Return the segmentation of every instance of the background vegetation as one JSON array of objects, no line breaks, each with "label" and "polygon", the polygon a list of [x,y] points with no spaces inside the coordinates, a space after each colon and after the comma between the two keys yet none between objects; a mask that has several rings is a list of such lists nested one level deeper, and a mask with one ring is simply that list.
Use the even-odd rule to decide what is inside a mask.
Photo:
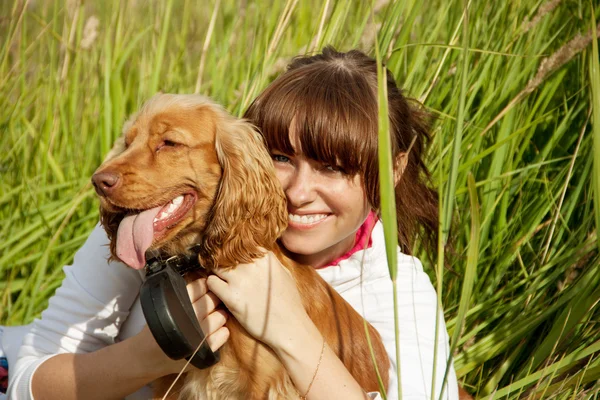
[{"label": "background vegetation", "polygon": [[441,231],[455,242],[446,268],[416,248],[437,286],[455,349],[455,370],[466,389],[479,397],[508,398],[596,398],[600,389],[599,266],[600,181],[600,73],[595,31],[599,7],[585,0],[445,1],[438,0],[374,1],[330,1],[286,0],[265,2],[218,0],[116,1],[21,0],[0,2],[0,324],[27,323],[39,314],[62,279],[62,269],[98,221],[97,204],[89,179],[119,133],[124,119],[156,91],[208,94],[239,116],[254,96],[282,71],[291,57],[331,44],[342,50],[358,47],[374,55],[375,38],[382,58],[408,94],[423,102],[436,118],[429,164],[442,197]]}]

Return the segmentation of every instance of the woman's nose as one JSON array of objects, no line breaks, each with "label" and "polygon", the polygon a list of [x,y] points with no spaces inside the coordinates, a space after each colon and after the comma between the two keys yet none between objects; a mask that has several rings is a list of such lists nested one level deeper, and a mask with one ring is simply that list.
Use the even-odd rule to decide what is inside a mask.
[{"label": "woman's nose", "polygon": [[316,197],[316,180],[310,168],[299,168],[294,171],[285,187],[284,187],[286,196],[289,204],[293,207],[300,207],[314,201]]}]

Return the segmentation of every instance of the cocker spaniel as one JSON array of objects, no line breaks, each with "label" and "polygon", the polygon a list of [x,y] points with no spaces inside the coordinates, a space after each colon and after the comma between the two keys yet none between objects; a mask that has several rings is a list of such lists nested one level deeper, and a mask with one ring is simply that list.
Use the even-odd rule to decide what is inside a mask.
[{"label": "cocker spaniel", "polygon": [[[167,256],[187,253],[194,244],[201,264],[206,270],[198,274],[207,274],[218,268],[233,268],[240,263],[248,263],[262,256],[265,249],[274,253],[295,279],[306,310],[330,347],[338,356],[365,391],[379,391],[379,386],[364,328],[363,318],[309,266],[301,265],[286,257],[276,241],[287,225],[286,199],[275,173],[271,158],[261,136],[249,122],[231,117],[224,109],[204,96],[159,94],[151,99],[125,124],[120,142],[94,174],[93,180],[101,201],[101,221],[110,239],[112,256],[135,268],[143,268],[147,250]],[[192,368],[172,398],[195,399],[289,399],[298,396],[293,384],[282,365],[271,349],[251,337],[235,319],[229,318],[227,324],[230,334],[229,340],[221,349],[221,361],[212,367],[201,370]],[[388,384],[389,359],[378,332],[368,324],[372,346],[384,386]],[[155,395],[161,397],[164,393],[164,384],[155,386]]]}]

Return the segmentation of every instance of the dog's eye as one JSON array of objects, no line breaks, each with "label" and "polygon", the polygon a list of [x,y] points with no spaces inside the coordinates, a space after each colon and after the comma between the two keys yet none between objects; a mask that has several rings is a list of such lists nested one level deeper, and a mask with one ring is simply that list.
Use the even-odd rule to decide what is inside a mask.
[{"label": "dog's eye", "polygon": [[157,152],[163,148],[166,147],[176,147],[180,146],[180,144],[176,142],[169,140],[162,140],[164,141],[160,142],[156,149]]}]

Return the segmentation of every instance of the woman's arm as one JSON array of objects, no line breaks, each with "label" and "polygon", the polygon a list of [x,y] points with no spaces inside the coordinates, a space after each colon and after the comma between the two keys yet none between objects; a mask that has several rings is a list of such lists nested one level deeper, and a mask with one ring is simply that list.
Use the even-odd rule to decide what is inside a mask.
[{"label": "woman's arm", "polygon": [[141,333],[124,341],[103,348],[92,353],[74,354],[60,354],[50,358],[40,365],[33,376],[31,386],[33,396],[36,400],[55,399],[120,399],[134,392],[154,380],[171,372],[165,365],[173,362],[154,351],[150,345],[153,340],[149,331],[146,327]]},{"label": "woman's arm", "polygon": [[[62,400],[79,399],[101,400],[110,399],[121,399],[162,376],[178,373],[185,367],[185,360],[172,361],[159,349],[149,329],[145,327],[138,335],[91,353],[77,354],[61,354],[51,358],[40,365],[32,379],[32,396],[37,400],[58,399]],[[218,328],[206,339],[214,352],[228,339],[228,331],[219,323],[217,318],[212,318],[211,328]],[[203,324],[206,332],[212,332],[207,325]]]},{"label": "woman's arm", "polygon": [[[84,391],[96,394],[99,398],[122,397],[160,376],[180,370],[184,362],[173,362],[164,355],[146,328],[139,326],[140,333],[124,341],[115,343],[120,329],[137,297],[142,280],[140,273],[117,262],[108,262],[108,240],[102,228],[97,227],[76,255],[72,266],[65,266],[65,278],[39,320],[35,321],[30,332],[24,337],[16,364],[10,366],[9,398],[19,399],[42,398],[93,398]],[[220,329],[226,320],[222,311],[213,312],[220,301],[213,295],[207,293],[205,280],[199,280],[187,286],[191,299],[204,331],[219,333],[208,337],[208,344],[217,348],[225,341],[228,335],[226,328]]]},{"label": "woman's arm", "polygon": [[75,255],[73,263],[64,267],[65,277],[61,285],[50,299],[47,309],[42,312],[41,318],[35,320],[30,331],[23,339],[16,364],[9,366],[9,397],[17,399],[31,399],[31,381],[34,373],[40,365],[51,357],[63,353],[91,353],[114,343],[122,325],[129,315],[129,311],[137,296],[142,280],[139,273],[118,262],[108,262],[109,255],[108,240],[103,229],[98,225]]},{"label": "woman's arm", "polygon": [[[186,367],[186,360],[174,361],[167,357],[157,345],[148,327],[146,325],[138,335],[91,353],[75,354],[60,354],[50,358],[39,366],[32,378],[32,395],[36,400],[59,399],[63,400],[78,399],[121,399],[162,376],[179,373]],[[226,316],[223,311],[214,311],[219,301],[214,301],[213,295],[206,293],[205,284],[202,280],[202,284],[191,284],[187,287],[198,315],[206,315],[200,322],[203,331],[207,333],[207,342],[213,351],[217,350],[228,340],[229,332],[225,326]],[[194,293],[202,295],[194,301]]]},{"label": "woman's arm", "polygon": [[[271,347],[281,360],[301,395],[310,400],[339,398],[348,399],[365,399],[366,395],[359,385],[335,354],[326,345],[323,349],[323,337],[305,311],[294,281],[289,273],[271,252],[251,264],[240,264],[236,268],[225,271],[215,271],[219,276],[209,276],[207,280],[208,288],[222,300],[232,314],[244,327],[250,335]],[[306,393],[310,385],[310,392]]]}]

